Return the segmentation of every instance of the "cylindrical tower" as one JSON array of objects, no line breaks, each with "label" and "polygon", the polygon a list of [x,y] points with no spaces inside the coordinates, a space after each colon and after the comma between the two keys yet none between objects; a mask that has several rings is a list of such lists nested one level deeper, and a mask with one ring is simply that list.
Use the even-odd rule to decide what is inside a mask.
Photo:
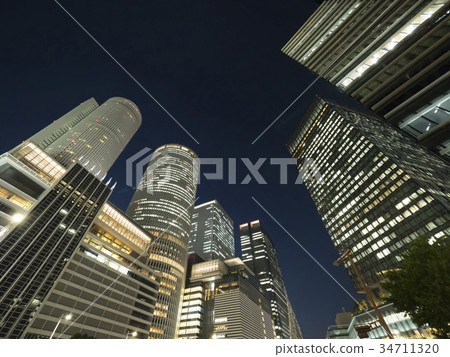
[{"label": "cylindrical tower", "polygon": [[[96,176],[101,177],[105,175],[142,123],[142,118],[139,110],[135,104],[128,99],[113,97],[94,110],[92,110],[95,102],[90,100],[87,104],[75,108],[76,113],[74,120],[69,120],[67,114],[39,133],[29,139],[38,145],[49,155],[66,167],[78,161]],[[86,116],[84,115],[87,111],[91,112]]]},{"label": "cylindrical tower", "polygon": [[149,257],[150,267],[161,273],[162,278],[149,336],[151,338],[175,338],[178,323],[181,311],[182,290],[185,284],[189,238],[191,225],[191,218],[194,206],[199,167],[197,155],[189,148],[176,144],[169,144],[161,147],[156,150],[151,159],[149,165],[129,206],[126,213],[138,223],[157,237],[150,248]]}]

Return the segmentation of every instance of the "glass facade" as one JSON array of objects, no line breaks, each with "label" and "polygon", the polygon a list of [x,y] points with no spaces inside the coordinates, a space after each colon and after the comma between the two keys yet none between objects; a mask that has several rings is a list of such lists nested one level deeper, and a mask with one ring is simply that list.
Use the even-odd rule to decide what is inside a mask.
[{"label": "glass facade", "polygon": [[[352,111],[317,97],[288,143],[288,147],[292,156],[298,159],[298,169],[307,172],[306,159],[313,159],[315,163],[314,171],[320,172],[321,180],[307,179],[305,184],[338,251],[342,252],[347,248],[351,249],[353,258],[365,280],[375,293],[379,292],[379,282],[383,280],[386,271],[396,267],[408,245],[418,236],[427,235],[432,239],[450,234],[450,169],[448,164],[441,158],[415,142],[399,130],[377,117]],[[357,290],[363,290],[349,262],[344,262],[345,266]]]},{"label": "glass facade", "polygon": [[135,104],[129,100],[124,98],[115,97],[108,100],[100,106],[92,99],[82,104],[29,139],[34,144],[66,168],[77,161],[95,176],[100,178],[104,177],[142,123],[142,118],[139,110]]},{"label": "glass facade", "polygon": [[26,191],[21,195],[32,194],[37,201],[31,209],[22,216],[20,220],[13,216],[10,224],[6,226],[0,239],[0,338],[19,338],[24,336],[24,331],[47,295],[61,272],[91,226],[94,219],[109,196],[111,190],[78,164],[73,165],[52,185],[49,181],[45,186],[42,175],[38,175],[36,169],[46,158],[32,170],[28,167],[36,164],[29,155],[22,160],[32,160],[26,165],[6,153],[0,161],[9,161],[10,165],[7,170],[0,170],[0,184],[14,189],[19,192]]},{"label": "glass facade", "polygon": [[205,338],[204,335],[206,333],[204,317],[205,313],[205,293],[203,284],[199,283],[194,284],[186,284],[189,286],[185,289],[184,294],[182,308],[178,334],[178,338],[183,339],[194,339]]},{"label": "glass facade", "polygon": [[[99,107],[93,98],[79,106],[0,158],[0,338],[48,338],[52,336],[66,338],[76,333],[85,333],[96,338],[126,338],[131,331],[133,338],[148,338],[156,297],[160,289],[160,276],[148,266],[148,249],[154,237],[107,201],[111,191],[99,178],[103,177],[142,122],[138,108],[131,101],[121,98],[112,98]],[[63,314],[72,314],[71,324],[61,322]]]},{"label": "glass facade", "polygon": [[156,237],[150,248],[149,263],[152,268],[161,274],[161,283],[154,315],[150,332],[150,338],[175,338],[178,323],[180,318],[182,299],[182,290],[185,284],[189,236],[191,224],[191,218],[194,207],[198,176],[198,159],[195,153],[188,148],[177,144],[168,144],[157,149],[151,159],[149,165],[127,210],[127,215]]},{"label": "glass facade", "polygon": [[[410,316],[402,312],[396,312],[392,304],[385,304],[387,305],[380,306],[379,309],[385,320],[390,330],[395,338],[406,339],[429,339],[434,338],[428,326],[419,327],[413,323]],[[370,310],[354,316],[348,330],[348,334],[349,338],[357,338],[356,328],[360,326],[371,326],[372,330],[368,332],[368,338],[373,339],[383,339],[387,338],[386,331],[381,327],[380,327],[374,311]]]},{"label": "glass facade", "polygon": [[240,225],[240,233],[242,256],[244,262],[255,274],[264,289],[271,295],[272,318],[274,322],[276,337],[286,339],[290,338],[290,328],[287,293],[285,287],[278,259],[275,248],[269,237],[258,220]]},{"label": "glass facade", "polygon": [[194,207],[192,218],[189,245],[189,254],[197,254],[205,260],[222,259],[230,259],[235,256],[234,235],[233,221],[231,219],[221,206],[218,201],[214,200]]},{"label": "glass facade", "polygon": [[[380,325],[374,309],[354,315],[349,312],[347,321],[338,321],[338,317],[336,320],[337,325],[329,326],[326,335],[326,339],[355,339],[359,338],[380,339],[384,339],[388,338],[385,330]],[[420,327],[413,323],[410,316],[402,312],[397,312],[394,308],[392,304],[385,304],[378,307],[395,339],[396,338],[403,339],[430,339],[434,337],[431,332],[431,330],[427,325]],[[364,331],[360,337],[357,330]],[[366,337],[362,336],[367,333]]]},{"label": "glass facade", "polygon": [[197,263],[192,265],[190,278],[187,284],[183,301],[181,320],[178,337],[182,339],[233,339],[237,338],[244,339],[275,339],[275,333],[271,315],[270,296],[262,287],[258,280],[239,257],[224,261],[218,260]]},{"label": "glass facade", "polygon": [[59,138],[64,135],[79,123],[92,112],[100,106],[98,104],[94,98],[90,98],[56,120],[55,120],[43,129],[31,137],[29,140],[43,150],[53,143]]},{"label": "glass facade", "polygon": [[136,223],[131,220],[127,217],[119,210],[109,203],[106,203],[102,209],[99,215],[98,219],[115,231],[123,236],[141,249],[146,250],[150,244],[152,239],[150,234],[145,230],[137,226]]},{"label": "glass facade", "polygon": [[37,312],[32,322],[24,333],[25,338],[48,338],[55,328],[60,316],[70,313],[73,317],[69,323],[60,323],[55,331],[55,338],[69,338],[78,332],[96,338],[127,338],[131,333],[134,338],[148,338],[149,330],[159,286],[160,277],[147,265],[148,258],[144,251],[154,237],[138,226],[110,203],[106,203],[87,234],[70,259]]},{"label": "glass facade", "polygon": [[448,41],[447,36],[450,30],[450,5],[447,0],[408,0],[400,1],[380,0],[371,4],[360,0],[330,0],[323,3],[281,50],[289,56],[342,90],[391,123],[397,125],[414,137],[425,146],[434,150],[448,160],[450,156],[450,117],[448,109]]},{"label": "glass facade", "polygon": [[28,142],[20,146],[20,149],[12,151],[12,154],[22,163],[31,169],[45,180],[51,183],[53,183],[64,175],[66,169],[60,165],[54,159],[39,148],[35,144]]},{"label": "glass facade", "polygon": [[290,335],[290,339],[301,339],[303,338],[301,330],[294,311],[290,302],[289,298],[287,298],[288,311],[289,319]]}]

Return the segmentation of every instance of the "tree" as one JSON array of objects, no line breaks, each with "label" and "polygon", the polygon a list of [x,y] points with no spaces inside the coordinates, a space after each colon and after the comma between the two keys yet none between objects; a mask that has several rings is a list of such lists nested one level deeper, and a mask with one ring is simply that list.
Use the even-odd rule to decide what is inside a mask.
[{"label": "tree", "polygon": [[450,338],[450,246],[448,237],[441,237],[430,244],[428,236],[419,237],[412,242],[409,248],[402,256],[402,261],[398,269],[387,272],[388,281],[381,285],[391,294],[385,300],[391,302],[396,310],[408,313],[411,317],[413,322],[419,326],[427,324],[434,330],[434,334],[439,338]]},{"label": "tree", "polygon": [[368,305],[365,299],[358,299],[354,306],[353,311],[352,311],[354,315],[356,315],[365,311],[368,311],[369,309]]}]

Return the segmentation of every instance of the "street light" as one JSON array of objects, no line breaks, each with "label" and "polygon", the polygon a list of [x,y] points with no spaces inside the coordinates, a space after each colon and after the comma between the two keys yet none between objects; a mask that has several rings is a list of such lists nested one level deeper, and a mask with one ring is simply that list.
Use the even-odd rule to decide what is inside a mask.
[{"label": "street light", "polygon": [[126,335],[126,339],[129,339],[130,334],[132,337],[136,337],[137,335],[137,331],[128,331]]},{"label": "street light", "polygon": [[20,213],[17,213],[12,216],[12,220],[14,223],[18,223],[22,222],[25,218],[25,215],[24,215]]},{"label": "street light", "polygon": [[332,264],[337,267],[344,259],[348,259],[357,276],[357,277],[365,292],[367,296],[367,298],[377,314],[380,325],[383,327],[387,334],[390,339],[395,339],[391,332],[387,324],[377,306],[375,302],[371,291],[365,282],[359,270],[355,264],[351,255],[351,249],[345,248],[343,254]]},{"label": "street light", "polygon": [[64,315],[64,314],[59,318],[58,322],[55,327],[49,339],[52,339],[57,329],[57,328],[63,319],[66,321],[68,321],[72,319],[72,314],[71,313]]}]

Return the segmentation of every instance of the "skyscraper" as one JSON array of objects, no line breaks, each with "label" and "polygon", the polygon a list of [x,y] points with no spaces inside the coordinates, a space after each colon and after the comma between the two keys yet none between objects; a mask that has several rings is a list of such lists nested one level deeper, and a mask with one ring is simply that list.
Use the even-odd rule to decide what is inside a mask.
[{"label": "skyscraper", "polygon": [[0,222],[0,338],[20,338],[39,307],[51,289],[53,284],[90,227],[97,214],[109,196],[111,191],[108,187],[77,163],[66,170],[48,155],[32,143],[25,142],[10,153],[0,156],[0,207],[1,211]]},{"label": "skyscraper", "polygon": [[121,153],[142,123],[142,118],[139,110],[135,104],[127,99],[115,97],[98,106],[93,98],[83,103],[48,126],[33,136],[28,140],[36,145],[66,168],[77,161],[97,177],[101,178],[105,176],[107,172]]},{"label": "skyscraper", "polygon": [[[55,338],[69,338],[76,334],[84,334],[98,339],[113,338],[126,338],[130,337],[144,339],[148,338],[149,330],[158,291],[160,277],[147,265],[148,257],[146,252],[154,237],[126,216],[110,203],[106,203],[94,220],[92,225],[56,280],[48,294],[35,313],[34,318],[23,334],[25,338],[49,338],[53,333]],[[70,313],[71,319],[58,324],[59,318]]]},{"label": "skyscraper", "polygon": [[208,339],[250,339],[271,339],[275,337],[273,324],[271,315],[270,296],[262,287],[258,280],[240,258],[235,258],[226,260],[215,260],[193,264],[191,272],[184,296],[179,334],[179,338],[188,339],[195,339],[199,338]]},{"label": "skyscraper", "polygon": [[195,206],[192,217],[190,238],[189,243],[189,254],[197,254],[205,260],[224,259],[229,259],[234,258],[235,253],[234,238],[234,231],[233,222],[217,200],[212,201]]},{"label": "skyscraper", "polygon": [[448,35],[450,27],[450,3],[446,0],[412,0],[394,1],[330,0],[324,2],[281,50],[289,56],[342,90],[384,118],[388,122],[396,125],[407,132],[428,148],[432,148],[448,159],[450,155],[450,105],[448,59]]},{"label": "skyscraper", "polygon": [[[417,236],[428,235],[431,239],[450,234],[450,168],[445,161],[378,117],[352,111],[317,97],[288,142],[288,147],[292,156],[298,159],[298,168],[306,172],[306,159],[314,159],[315,165],[311,169],[320,172],[321,179],[306,179],[305,184],[338,251],[342,252],[346,248],[351,249],[354,261],[368,284],[376,294],[386,271],[397,266],[402,254]],[[345,266],[357,290],[363,290],[348,261]]]},{"label": "skyscraper", "polygon": [[149,263],[151,267],[162,275],[157,302],[150,331],[150,338],[174,338],[181,311],[181,299],[186,277],[187,257],[191,220],[195,199],[199,168],[197,155],[189,148],[176,144],[163,145],[156,150],[151,159],[149,165],[127,210],[127,214],[140,225],[152,233],[156,238],[150,249]]},{"label": "skyscraper", "polygon": [[230,268],[230,276],[219,282],[217,295],[214,300],[214,333],[212,338],[225,338],[232,339],[234,338],[271,339],[275,338],[275,332],[271,314],[270,297],[260,286],[258,279],[251,274],[247,267],[238,257],[226,263]]},{"label": "skyscraper", "polygon": [[290,334],[290,339],[301,339],[303,338],[301,330],[294,311],[290,302],[289,298],[287,296],[287,303],[289,320]]},{"label": "skyscraper", "polygon": [[[112,98],[99,108],[93,99],[82,104],[0,158],[0,338],[48,338],[54,334],[66,338],[75,333],[82,332],[101,338],[125,338],[131,330],[134,338],[147,338],[159,285],[159,276],[147,264],[147,251],[153,236],[107,202],[111,189],[99,179],[100,172],[94,172],[94,168],[109,168],[140,124],[141,119],[138,109],[127,99]],[[74,320],[70,325],[61,323],[62,315],[71,314]],[[83,145],[70,147],[71,141],[80,141]]]},{"label": "skyscraper", "polygon": [[56,120],[53,120],[51,124],[48,125],[28,139],[41,149],[44,150],[50,145],[73,128],[91,113],[96,110],[99,106],[97,102],[94,98],[90,98]]},{"label": "skyscraper", "polygon": [[258,220],[240,225],[240,236],[243,262],[253,271],[260,282],[262,287],[271,295],[272,318],[274,322],[276,337],[286,339],[290,338],[290,328],[287,295],[278,259],[274,245]]}]

